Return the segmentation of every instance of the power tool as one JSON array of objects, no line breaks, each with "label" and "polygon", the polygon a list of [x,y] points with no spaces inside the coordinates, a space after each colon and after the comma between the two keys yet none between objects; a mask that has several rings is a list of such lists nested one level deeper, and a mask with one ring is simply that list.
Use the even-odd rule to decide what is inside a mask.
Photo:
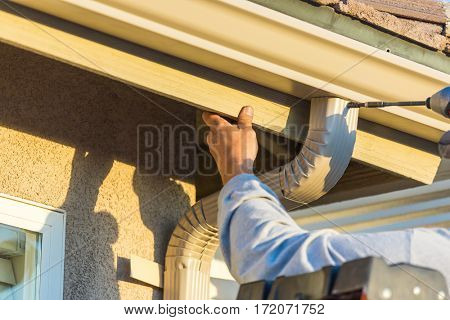
[{"label": "power tool", "polygon": [[[447,118],[450,118],[450,86],[447,86],[430,97],[423,101],[413,101],[391,102],[379,101],[359,103],[357,102],[349,102],[347,105],[348,108],[379,108],[395,106],[425,106],[438,114]],[[447,131],[441,138],[438,145],[439,153],[442,158],[450,159],[450,131]]]},{"label": "power tool", "polygon": [[377,101],[375,102],[366,102],[362,103],[352,102],[348,103],[347,108],[380,108],[394,106],[425,106],[435,112],[447,118],[450,118],[450,86],[448,86],[428,98],[424,101],[414,101],[392,102]]}]

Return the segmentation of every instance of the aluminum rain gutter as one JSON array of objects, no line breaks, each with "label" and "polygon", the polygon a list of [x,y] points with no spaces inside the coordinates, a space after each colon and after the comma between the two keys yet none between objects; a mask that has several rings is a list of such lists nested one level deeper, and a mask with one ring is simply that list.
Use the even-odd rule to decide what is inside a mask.
[{"label": "aluminum rain gutter", "polygon": [[[293,203],[306,203],[316,200],[330,190],[341,178],[350,161],[356,138],[356,130],[359,110],[346,108],[347,101],[336,98],[313,98],[311,110],[308,135],[298,155],[289,163],[260,176],[261,180],[270,186],[279,196],[281,200],[291,207]],[[218,192],[199,201],[181,218],[170,239],[165,260],[164,287],[164,299],[209,299],[210,272],[211,262],[219,244],[217,224],[217,206]]]},{"label": "aluminum rain gutter", "polygon": [[[173,0],[169,1],[159,0],[148,2],[125,0],[13,0],[18,3],[142,45],[284,92],[306,99],[317,96],[337,96],[356,101],[389,100],[393,101],[410,100],[422,100],[450,83],[450,75],[394,55],[248,1],[236,0]],[[383,110],[362,110],[360,117],[437,143],[444,132],[450,130],[450,122],[439,118],[427,110],[419,108],[412,109],[394,107]]]}]

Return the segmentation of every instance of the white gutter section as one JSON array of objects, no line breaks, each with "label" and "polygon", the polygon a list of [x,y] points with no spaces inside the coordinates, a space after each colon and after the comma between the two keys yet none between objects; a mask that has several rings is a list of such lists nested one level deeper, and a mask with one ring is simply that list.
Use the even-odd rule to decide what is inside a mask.
[{"label": "white gutter section", "polygon": [[[450,83],[450,75],[399,57],[327,30],[247,1],[237,0],[165,0],[143,1],[121,0],[15,0],[13,1],[80,24],[190,61],[258,83],[262,85],[306,99],[323,95],[337,96],[356,101],[384,100],[388,101],[423,100]],[[424,108],[394,108],[379,110],[362,110],[360,117],[437,143],[444,132],[450,130],[450,122],[435,115]]]},{"label": "white gutter section", "polygon": [[[444,180],[429,185],[373,196],[360,198],[326,205],[318,206],[313,209],[307,208],[290,212],[291,217],[303,228],[310,231],[326,228],[332,228],[339,232],[376,232],[421,227],[437,227],[448,228],[450,224],[450,180]],[[317,212],[322,213],[317,216]]]},{"label": "white gutter section", "polygon": [[[270,186],[289,207],[294,203],[306,203],[317,199],[330,190],[339,180],[350,162],[356,138],[356,131],[358,115],[358,109],[346,109],[347,101],[336,98],[313,98],[312,102],[308,134],[305,142],[296,158],[286,165],[260,176],[261,180]],[[164,299],[172,300],[179,299],[209,299],[210,273],[211,263],[219,244],[217,224],[217,204],[218,192],[197,202],[179,221],[170,239],[165,260],[164,285]]]}]

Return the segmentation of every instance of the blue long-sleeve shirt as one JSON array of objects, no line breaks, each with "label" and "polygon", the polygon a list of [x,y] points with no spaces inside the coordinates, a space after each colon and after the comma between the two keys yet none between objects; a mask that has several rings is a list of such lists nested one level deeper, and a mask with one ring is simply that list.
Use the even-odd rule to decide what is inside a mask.
[{"label": "blue long-sleeve shirt", "polygon": [[450,288],[450,229],[412,229],[379,233],[341,234],[331,229],[309,232],[299,227],[287,213],[274,193],[254,175],[242,174],[231,179],[223,188],[219,197],[219,211],[218,218],[220,242],[223,255],[231,273],[240,284],[263,279],[272,280],[281,275],[288,276],[315,271],[329,265],[339,265],[347,261],[369,256],[383,257],[389,264],[406,263],[430,268],[440,271],[445,277]]}]

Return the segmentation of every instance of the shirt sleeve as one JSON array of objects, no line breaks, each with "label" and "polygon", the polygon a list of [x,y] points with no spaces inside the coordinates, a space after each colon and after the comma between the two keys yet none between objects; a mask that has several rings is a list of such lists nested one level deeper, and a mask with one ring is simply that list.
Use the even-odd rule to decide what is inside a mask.
[{"label": "shirt sleeve", "polygon": [[439,270],[443,273],[449,284],[450,266],[450,229],[416,229],[366,234],[342,234],[330,229],[309,232],[299,227],[282,206],[275,194],[254,175],[242,174],[231,179],[223,188],[219,197],[219,213],[218,217],[220,242],[223,255],[231,273],[240,284],[263,279],[272,280],[281,275],[287,276],[316,271],[327,265],[339,265],[347,261],[369,256],[383,257],[389,264],[402,263],[409,263]]}]

